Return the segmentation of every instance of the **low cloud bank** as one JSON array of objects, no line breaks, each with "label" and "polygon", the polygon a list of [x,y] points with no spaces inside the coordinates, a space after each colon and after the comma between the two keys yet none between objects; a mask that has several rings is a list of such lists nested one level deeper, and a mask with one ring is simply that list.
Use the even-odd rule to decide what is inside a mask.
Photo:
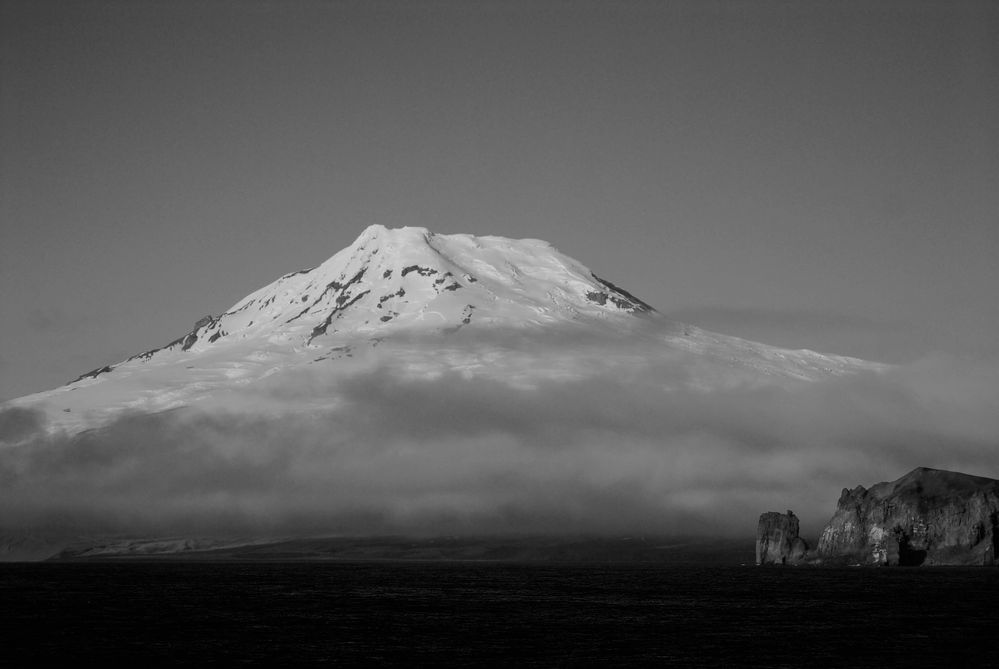
[{"label": "low cloud bank", "polygon": [[253,392],[280,397],[282,407],[314,392],[332,393],[341,400],[333,410],[279,414],[184,410],[155,415],[127,415],[103,428],[74,436],[46,434],[43,414],[23,408],[0,411],[0,528],[150,534],[196,533],[281,535],[352,534],[514,534],[547,533],[752,535],[759,512],[793,508],[809,532],[816,532],[832,513],[841,488],[895,478],[920,465],[999,477],[999,364],[968,363],[939,356],[879,374],[867,373],[789,387],[740,387],[707,392],[676,388],[677,365],[653,365],[627,375],[544,381],[527,388],[455,373],[406,380],[389,360],[334,380],[301,375],[268,381]]}]

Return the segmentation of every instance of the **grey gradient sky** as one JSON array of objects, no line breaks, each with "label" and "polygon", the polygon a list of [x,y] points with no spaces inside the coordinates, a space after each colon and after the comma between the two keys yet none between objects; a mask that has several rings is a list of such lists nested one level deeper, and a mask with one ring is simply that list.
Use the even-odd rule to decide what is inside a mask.
[{"label": "grey gradient sky", "polygon": [[167,342],[285,272],[318,264],[348,244],[369,224],[425,226],[435,231],[542,238],[668,314],[712,329],[778,344],[901,362],[939,351],[974,360],[999,357],[999,4],[992,2],[149,2],[0,1],[0,400],[50,388],[93,368]]}]

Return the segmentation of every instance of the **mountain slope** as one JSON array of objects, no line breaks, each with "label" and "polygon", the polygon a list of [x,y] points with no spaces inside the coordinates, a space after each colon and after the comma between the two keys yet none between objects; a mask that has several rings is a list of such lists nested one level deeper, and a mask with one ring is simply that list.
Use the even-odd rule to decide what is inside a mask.
[{"label": "mountain slope", "polygon": [[[222,401],[238,406],[260,380],[305,369],[314,374],[335,376],[391,359],[397,373],[420,376],[450,372],[501,379],[509,383],[530,385],[534,380],[627,372],[652,362],[675,361],[682,370],[675,383],[703,389],[736,384],[813,380],[882,366],[845,357],[780,349],[671,322],[644,302],[542,241],[436,234],[421,228],[388,229],[371,225],[351,245],[317,267],[290,273],[248,295],[217,317],[203,317],[189,333],[163,346],[83,374],[65,387],[15,400],[13,406],[41,408],[48,414],[52,428],[76,431],[96,426],[126,410],[150,412]],[[301,411],[335,402],[335,397],[316,396],[309,402],[285,406],[279,409]]]}]

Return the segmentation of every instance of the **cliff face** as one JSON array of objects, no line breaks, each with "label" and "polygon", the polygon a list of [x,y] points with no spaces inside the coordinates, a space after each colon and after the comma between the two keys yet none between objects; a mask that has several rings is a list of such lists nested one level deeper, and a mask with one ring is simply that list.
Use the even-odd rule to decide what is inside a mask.
[{"label": "cliff face", "polygon": [[805,557],[808,547],[804,540],[799,537],[799,521],[792,511],[788,510],[786,514],[775,512],[767,512],[761,515],[758,524],[756,547],[756,564],[791,564],[799,562]]},{"label": "cliff face", "polygon": [[940,470],[918,468],[896,481],[876,484],[869,489],[859,486],[851,490],[843,489],[835,514],[820,535],[817,551],[819,558],[849,557],[865,564],[904,565],[949,565],[996,564],[996,554],[999,549],[999,480]]}]

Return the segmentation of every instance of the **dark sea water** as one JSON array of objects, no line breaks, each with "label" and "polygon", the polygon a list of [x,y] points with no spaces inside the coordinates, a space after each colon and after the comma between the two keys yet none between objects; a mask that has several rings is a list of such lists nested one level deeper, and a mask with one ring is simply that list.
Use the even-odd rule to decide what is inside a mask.
[{"label": "dark sea water", "polygon": [[583,666],[735,666],[966,667],[999,666],[999,568],[867,569],[554,565],[468,562],[334,562],[260,563],[120,562],[0,564],[0,602],[3,612],[0,664],[29,667],[43,663],[260,663],[321,662],[354,665],[451,666],[460,665]]}]

